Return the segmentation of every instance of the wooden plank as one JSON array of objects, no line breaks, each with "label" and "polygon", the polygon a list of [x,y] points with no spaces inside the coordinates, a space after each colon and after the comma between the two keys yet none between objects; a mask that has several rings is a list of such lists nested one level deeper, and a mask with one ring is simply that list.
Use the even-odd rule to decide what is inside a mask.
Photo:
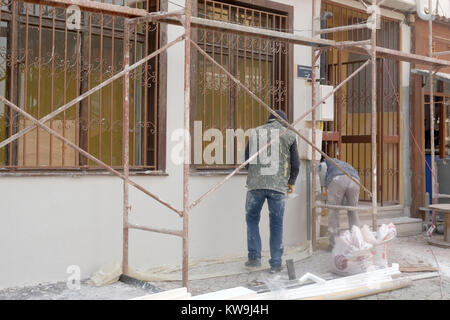
[{"label": "wooden plank", "polygon": [[396,279],[384,282],[383,282],[375,286],[373,285],[365,285],[360,287],[354,288],[347,290],[324,294],[315,296],[305,299],[306,300],[345,300],[354,299],[362,297],[368,296],[399,289],[412,285],[412,280],[406,279]]},{"label": "wooden plank", "polygon": [[447,204],[435,204],[429,205],[429,208],[434,210],[437,211],[444,213],[450,213],[450,203],[445,203]]},{"label": "wooden plank", "polygon": [[438,271],[438,269],[432,266],[428,265],[423,265],[421,266],[403,266],[399,267],[399,270],[402,272],[419,272],[434,271]]}]

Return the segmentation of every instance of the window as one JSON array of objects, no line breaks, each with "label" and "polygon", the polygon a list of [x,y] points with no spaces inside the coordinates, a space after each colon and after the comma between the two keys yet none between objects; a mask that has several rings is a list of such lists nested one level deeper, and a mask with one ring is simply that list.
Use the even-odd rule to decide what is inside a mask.
[{"label": "window", "polygon": [[[199,29],[197,42],[206,52],[261,99],[272,108],[284,110],[289,116],[289,77],[288,73],[289,57],[289,47],[287,43],[228,33]],[[267,110],[239,86],[222,71],[200,54],[198,54],[197,88],[195,121],[201,123],[203,133],[209,129],[219,129],[225,139],[227,129],[245,131],[263,124],[267,120],[268,114]],[[230,4],[217,1],[208,1],[198,0],[198,17],[205,18],[278,31],[289,31],[288,16],[286,12]],[[223,161],[217,161],[213,164],[197,163],[197,168],[220,168],[233,166],[242,161],[243,143],[234,143],[234,157],[230,163],[225,150],[226,144],[224,144]],[[203,141],[203,150],[211,142]]]},{"label": "window", "polygon": [[[123,18],[93,13],[82,13],[81,30],[72,30],[67,27],[67,11],[63,9],[18,2],[14,0],[15,6],[11,4],[2,6],[1,18],[0,59],[0,90],[5,91],[8,98],[37,119],[43,117],[109,78],[123,68]],[[122,164],[122,126],[123,80],[120,78],[47,122],[48,126],[107,164],[119,168]],[[136,169],[158,169],[158,161],[158,103],[159,99],[158,72],[159,56],[130,73],[130,167]],[[81,155],[41,129],[34,129],[0,151],[0,166],[5,169],[102,169],[97,164]],[[130,64],[136,62],[159,47],[159,25],[147,23],[137,26],[132,32],[130,43]],[[2,140],[31,125],[30,121],[2,106],[0,108],[0,136]],[[137,5],[150,11],[159,11],[159,0],[147,0]],[[115,4],[123,4],[121,0],[104,1]],[[11,21],[19,21],[13,25]]]}]

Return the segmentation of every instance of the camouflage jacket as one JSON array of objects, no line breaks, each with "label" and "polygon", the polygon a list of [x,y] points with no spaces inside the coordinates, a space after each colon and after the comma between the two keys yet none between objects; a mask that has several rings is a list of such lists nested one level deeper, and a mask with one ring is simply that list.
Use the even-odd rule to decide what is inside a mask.
[{"label": "camouflage jacket", "polygon": [[[297,146],[296,135],[291,131],[287,131],[280,139],[273,143],[259,155],[249,163],[248,167],[247,186],[248,190],[263,189],[268,189],[284,193],[288,190],[287,183],[294,185],[299,172],[299,159]],[[286,129],[277,119],[270,119],[267,123],[252,130],[246,150],[246,160],[250,157],[269,142],[270,142],[272,137],[276,137]]]}]

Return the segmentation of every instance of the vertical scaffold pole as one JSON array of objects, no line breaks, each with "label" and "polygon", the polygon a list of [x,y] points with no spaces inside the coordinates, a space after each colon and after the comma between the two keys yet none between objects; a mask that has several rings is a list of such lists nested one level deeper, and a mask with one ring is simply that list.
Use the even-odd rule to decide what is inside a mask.
[{"label": "vertical scaffold pole", "polygon": [[[316,159],[317,152],[311,147],[311,216],[311,236],[312,242],[311,242],[313,250],[315,250],[317,246],[317,229],[316,227],[317,223],[316,200],[316,176],[317,172]],[[311,76],[312,84],[311,82],[312,105],[314,106],[317,101],[316,72],[317,62],[317,58],[316,56],[318,51],[315,47],[311,47],[311,59],[312,71]],[[318,22],[319,16],[317,11],[321,12],[320,11],[320,2],[313,0],[312,3],[312,37],[315,37],[315,33],[318,29]],[[312,144],[316,147],[316,110],[314,110],[311,115],[312,139]]]},{"label": "vertical scaffold pole", "polygon": [[370,51],[371,55],[371,129],[372,163],[372,220],[373,230],[376,231],[377,229],[377,107],[376,84],[377,77],[376,68],[376,41],[377,21],[378,17],[375,8],[376,4],[376,0],[372,0],[373,9],[372,16],[373,14],[371,33],[371,47]]},{"label": "vertical scaffold pole", "polygon": [[[123,112],[123,153],[122,157],[123,167],[123,174],[125,178],[123,182],[123,246],[122,269],[122,273],[127,276],[128,272],[128,240],[129,236],[128,231],[129,231],[128,226],[129,201],[128,197],[129,159],[129,72],[125,72],[123,83],[124,89]],[[124,68],[129,68],[129,44],[130,36],[129,19],[124,19],[124,44],[123,48],[124,52],[123,61]]]},{"label": "vertical scaffold pole", "polygon": [[189,268],[188,264],[189,260],[189,178],[190,156],[190,76],[191,54],[191,0],[185,0],[185,33],[186,35],[185,46],[184,95],[184,144],[183,184],[183,251],[182,274],[182,278],[183,286],[189,290],[189,285],[188,274]]},{"label": "vertical scaffold pole", "polygon": [[[435,138],[434,134],[435,120],[434,92],[433,73],[433,67],[430,65],[429,72],[430,112],[430,138],[431,160],[431,170],[432,200],[432,204],[436,204],[438,201],[438,192],[436,175],[435,150]],[[432,23],[433,19],[432,14],[432,2],[433,1],[429,0],[429,11],[431,16],[428,22],[429,29],[428,42],[428,46],[429,56],[433,57]],[[431,223],[436,224],[434,211],[432,217],[433,221]]]}]

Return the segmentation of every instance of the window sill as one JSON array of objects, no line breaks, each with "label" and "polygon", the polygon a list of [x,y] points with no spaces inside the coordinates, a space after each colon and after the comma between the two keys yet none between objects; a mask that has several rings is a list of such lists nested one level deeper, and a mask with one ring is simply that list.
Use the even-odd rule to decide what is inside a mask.
[{"label": "window sill", "polygon": [[[0,171],[0,177],[30,177],[34,176],[41,177],[50,177],[57,176],[68,177],[91,176],[110,176],[115,177],[115,175],[107,171],[79,170],[52,170],[49,169],[45,170],[36,170],[4,171]],[[140,170],[138,171],[134,171],[130,170],[129,176],[168,176],[168,172],[156,170],[158,171],[147,170],[145,171]],[[122,170],[118,170],[119,172]]]}]

